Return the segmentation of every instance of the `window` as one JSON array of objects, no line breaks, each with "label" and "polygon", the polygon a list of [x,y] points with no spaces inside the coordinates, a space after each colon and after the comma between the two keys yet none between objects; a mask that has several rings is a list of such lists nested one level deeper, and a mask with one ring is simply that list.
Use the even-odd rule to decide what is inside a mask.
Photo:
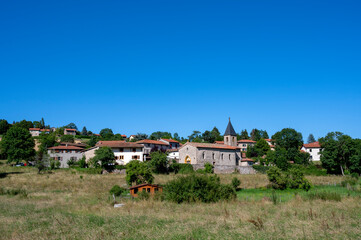
[{"label": "window", "polygon": [[215,164],[215,162],[213,162],[213,167]]},{"label": "window", "polygon": [[136,152],[136,148],[133,148],[133,152]]},{"label": "window", "polygon": [[246,147],[246,144],[243,144],[243,147]]},{"label": "window", "polygon": [[142,192],[146,192],[146,188],[144,188],[143,187]]},{"label": "window", "polygon": [[139,191],[138,190],[136,187],[134,190],[134,194],[135,194]]},{"label": "window", "polygon": [[223,160],[223,152],[221,155],[221,159]]},{"label": "window", "polygon": [[147,192],[150,193],[150,188],[147,188]]},{"label": "window", "polygon": [[312,149],[309,149],[309,152],[312,152]]},{"label": "window", "polygon": [[231,154],[229,154],[229,159],[231,159]]},{"label": "window", "polygon": [[123,148],[119,148],[119,152],[123,152],[125,150]]},{"label": "window", "polygon": [[215,153],[212,153],[212,159],[215,159]]},{"label": "window", "polygon": [[226,142],[228,142],[228,137],[226,137]]},{"label": "window", "polygon": [[120,155],[119,158],[120,160],[124,160],[124,156],[122,155]]},{"label": "window", "polygon": [[140,156],[138,155],[133,155],[132,158],[134,160],[139,160],[140,158]]},{"label": "window", "polygon": [[203,155],[202,153],[203,156],[203,159],[205,159],[205,151],[203,151]]}]

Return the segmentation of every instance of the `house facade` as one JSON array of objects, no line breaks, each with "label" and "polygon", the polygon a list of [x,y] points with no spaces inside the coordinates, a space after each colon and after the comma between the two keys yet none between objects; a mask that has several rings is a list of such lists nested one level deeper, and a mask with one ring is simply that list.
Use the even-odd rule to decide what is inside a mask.
[{"label": "house facade", "polygon": [[257,141],[255,141],[248,139],[243,139],[241,140],[240,140],[237,142],[238,146],[241,150],[241,151],[245,152],[247,151],[247,147],[250,146],[254,146],[256,142]]},{"label": "house facade", "polygon": [[179,149],[168,149],[167,151],[166,149],[167,156],[169,160],[174,160],[178,162],[179,162]]},{"label": "house facade", "polygon": [[158,140],[164,142],[168,144],[170,149],[178,149],[180,146],[180,142],[177,141],[172,139],[160,139]]},{"label": "house facade", "polygon": [[69,167],[68,165],[68,161],[70,160],[77,161],[82,158],[83,155],[81,151],[84,149],[78,147],[72,146],[64,145],[62,146],[57,146],[48,148],[48,154],[52,159],[60,162],[60,168],[65,168]]},{"label": "house facade", "polygon": [[315,161],[320,161],[321,153],[322,149],[320,144],[317,140],[317,142],[310,143],[308,144],[304,144],[301,149],[301,150],[306,152],[310,154],[310,160]]},{"label": "house facade", "polygon": [[36,136],[40,136],[40,134],[44,132],[45,133],[50,133],[50,129],[46,129],[34,128],[29,128],[29,130],[30,134],[34,137]]},{"label": "house facade", "polygon": [[170,148],[169,144],[163,141],[159,141],[155,140],[144,139],[136,142],[137,144],[141,144],[144,148],[143,147],[143,152],[147,159],[149,156],[152,150],[155,151],[159,150],[164,152],[168,149],[170,149]]},{"label": "house facade", "polygon": [[71,135],[75,136],[76,135],[76,131],[78,130],[74,129],[65,128],[64,131],[64,135]]}]

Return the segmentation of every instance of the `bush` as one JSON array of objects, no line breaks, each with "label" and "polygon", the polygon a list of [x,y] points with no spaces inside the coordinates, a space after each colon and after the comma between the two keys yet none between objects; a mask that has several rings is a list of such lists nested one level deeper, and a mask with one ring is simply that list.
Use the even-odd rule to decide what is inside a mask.
[{"label": "bush", "polygon": [[358,183],[358,179],[351,177],[348,176],[344,178],[346,179],[342,181],[341,184],[342,187],[353,186],[354,186]]},{"label": "bush", "polygon": [[341,201],[341,195],[339,193],[333,192],[317,192],[313,193],[309,193],[303,197],[308,200],[313,200],[320,199],[326,201],[326,200],[333,201]]},{"label": "bush", "polygon": [[143,200],[148,200],[150,196],[150,194],[148,192],[142,191],[137,194],[138,195],[138,199]]},{"label": "bush", "polygon": [[214,170],[214,166],[211,164],[207,162],[207,164],[206,162],[204,166],[205,168],[204,169],[205,173],[213,173],[214,172],[213,168]]},{"label": "bush", "polygon": [[176,174],[186,174],[193,173],[194,171],[193,166],[190,164],[178,163],[174,162],[168,166],[170,167],[168,168],[169,172],[174,172]]},{"label": "bush", "polygon": [[115,165],[115,169],[120,170],[126,169],[126,165]]},{"label": "bush", "polygon": [[155,151],[150,154],[151,159],[148,163],[154,173],[161,174],[169,173],[168,172],[168,161],[167,154],[160,151]]},{"label": "bush", "polygon": [[83,168],[75,167],[77,168],[73,168],[75,169],[79,172],[87,174],[102,174],[102,170],[104,169],[98,168]]},{"label": "bush", "polygon": [[264,174],[266,174],[270,167],[269,166],[257,165],[252,165],[253,168],[258,172]]},{"label": "bush", "polygon": [[236,196],[235,190],[229,185],[220,184],[220,180],[218,176],[214,175],[197,175],[194,174],[186,176],[180,177],[167,183],[164,189],[164,196],[166,200],[178,203],[187,202],[197,202],[199,201],[207,203],[212,202],[216,202],[222,200],[230,200],[235,198]]},{"label": "bush", "polygon": [[234,189],[237,190],[238,187],[240,186],[241,182],[237,177],[235,177],[233,178],[231,183]]},{"label": "bush", "polygon": [[283,190],[288,188],[295,189],[302,189],[308,191],[312,186],[310,182],[305,178],[302,171],[298,169],[290,169],[290,170],[286,172],[282,172],[279,168],[275,167],[271,167],[267,172],[268,178],[271,183],[271,187],[275,189],[278,189]]},{"label": "bush", "polygon": [[154,178],[150,169],[147,163],[138,161],[139,160],[131,160],[126,166],[126,180],[128,184],[128,185],[132,185],[134,183],[138,184],[147,183],[153,183]]},{"label": "bush", "polygon": [[205,174],[206,173],[205,169],[198,169],[197,168],[196,173]]},{"label": "bush", "polygon": [[28,194],[26,190],[22,189],[6,189],[2,187],[0,189],[0,195],[9,195],[14,196],[19,195],[23,197],[27,197]]},{"label": "bush", "polygon": [[85,168],[87,166],[86,161],[86,159],[84,155],[78,162],[77,162],[79,167],[81,168]]},{"label": "bush", "polygon": [[114,185],[109,192],[112,196],[114,193],[114,196],[120,196],[124,191],[125,193],[126,189],[122,188],[118,185]]}]

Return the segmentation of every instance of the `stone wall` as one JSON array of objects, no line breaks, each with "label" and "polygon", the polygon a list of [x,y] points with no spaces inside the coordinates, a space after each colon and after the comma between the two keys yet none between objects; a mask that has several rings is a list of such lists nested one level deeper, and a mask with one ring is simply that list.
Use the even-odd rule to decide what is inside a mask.
[{"label": "stone wall", "polygon": [[[238,166],[220,165],[216,165],[214,168],[214,173],[219,174],[230,174],[235,172],[239,172],[241,174],[256,174],[256,172],[252,166]],[[192,164],[193,168],[196,172],[197,169],[204,169],[204,165],[202,164]]]}]

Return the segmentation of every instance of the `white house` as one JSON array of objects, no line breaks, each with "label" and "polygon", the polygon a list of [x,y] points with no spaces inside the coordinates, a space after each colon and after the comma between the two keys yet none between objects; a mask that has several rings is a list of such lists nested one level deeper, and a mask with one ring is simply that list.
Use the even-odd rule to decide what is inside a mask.
[{"label": "white house", "polygon": [[149,154],[150,154],[152,150],[155,151],[159,150],[161,151],[165,151],[168,149],[170,149],[170,145],[168,143],[161,141],[145,139],[135,142],[138,144],[140,144],[145,147],[144,148],[143,151],[145,156],[149,158]]},{"label": "white house", "polygon": [[176,160],[178,163],[179,159],[179,149],[169,149],[166,151],[168,159],[171,160]]},{"label": "white house", "polygon": [[[106,146],[111,148],[115,156],[115,158],[116,162],[120,165],[124,165],[128,163],[132,160],[137,160],[144,161],[143,146],[143,145],[135,143],[122,141],[99,141],[96,145],[95,147],[102,147]],[[95,149],[89,151],[92,151],[95,153]],[[90,155],[91,153],[87,154],[83,154],[86,156],[86,155]]]},{"label": "white house", "polygon": [[316,142],[311,143],[307,144],[304,144],[302,148],[300,149],[310,154],[310,160],[315,161],[320,161],[320,155],[322,150],[321,147],[320,143],[318,141]]},{"label": "white house", "polygon": [[75,136],[76,135],[76,131],[78,130],[74,129],[71,129],[68,128],[64,129],[64,135],[71,135]]},{"label": "white house", "polygon": [[160,139],[158,140],[168,144],[171,150],[172,149],[176,149],[180,147],[180,143],[178,141],[171,139]]},{"label": "white house", "polygon": [[34,128],[29,128],[29,130],[30,134],[34,137],[35,136],[39,136],[42,132],[49,133],[50,133],[50,129],[46,129]]}]

